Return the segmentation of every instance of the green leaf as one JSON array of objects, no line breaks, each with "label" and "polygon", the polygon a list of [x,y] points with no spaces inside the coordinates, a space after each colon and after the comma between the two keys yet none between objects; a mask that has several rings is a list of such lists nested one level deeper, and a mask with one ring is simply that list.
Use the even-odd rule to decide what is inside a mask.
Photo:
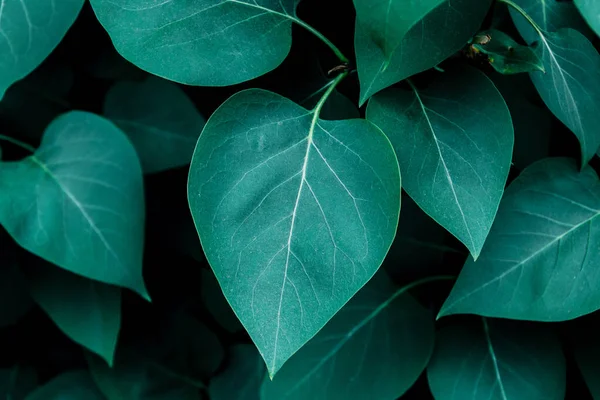
[{"label": "green leaf", "polygon": [[404,178],[403,188],[424,211],[467,246],[476,260],[490,229],[500,202],[510,167],[513,145],[513,130],[510,114],[504,100],[492,83],[483,73],[468,67],[461,67],[438,75],[425,91],[418,89],[411,84],[412,90],[390,89],[372,98],[368,106],[367,117],[385,132],[394,146]]},{"label": "green leaf", "polygon": [[595,0],[574,0],[574,3],[590,26],[594,30],[596,34],[600,36],[600,3]]},{"label": "green leaf", "polygon": [[19,267],[15,252],[15,246],[3,230],[0,234],[0,328],[14,324],[31,309],[34,305],[33,301],[29,293],[26,280]]},{"label": "green leaf", "polygon": [[494,399],[527,400],[561,400],[565,398],[566,380],[566,364],[559,341],[550,331],[508,321],[484,319],[483,326],[461,325],[451,325],[441,329],[437,336],[435,352],[427,369],[427,375],[431,391],[436,400],[485,400]]},{"label": "green leaf", "polygon": [[401,0],[354,0],[357,15],[357,19],[372,42],[376,44],[386,58],[387,63],[391,58],[393,53],[400,45],[410,30],[436,8],[443,4],[446,0],[426,0],[417,2]]},{"label": "green leaf", "polygon": [[508,35],[498,30],[489,30],[478,33],[478,36],[488,38],[485,43],[474,43],[472,46],[478,51],[486,55],[488,61],[493,68],[500,73],[505,74],[513,74],[527,72],[540,71],[545,72],[541,60],[532,47],[520,45],[516,42]]},{"label": "green leaf", "polygon": [[582,165],[586,164],[593,156],[600,145],[600,132],[598,128],[600,124],[600,55],[589,41],[580,33],[572,29],[564,29],[556,33],[540,36],[540,43],[536,50],[543,62],[546,73],[534,72],[530,74],[532,81],[545,103],[558,119],[566,125],[579,138],[582,154]]},{"label": "green leaf", "polygon": [[121,294],[119,288],[84,278],[80,276],[46,263],[38,265],[28,265],[26,270],[32,297],[64,333],[77,343],[99,355],[112,366],[121,323]]},{"label": "green leaf", "polygon": [[273,93],[261,90],[247,90],[232,96],[210,118],[198,142],[190,170],[188,193],[191,211],[206,255],[227,299],[261,353],[272,377],[284,362],[317,333],[326,323],[373,275],[382,263],[395,234],[400,206],[400,178],[396,159],[390,143],[380,130],[366,120],[325,121],[318,119],[326,94],[314,111],[308,111],[289,100]]},{"label": "green leaf", "polygon": [[203,129],[205,121],[183,91],[177,85],[157,78],[151,77],[142,83],[120,81],[110,89],[106,97],[104,107],[104,115],[108,118],[126,133],[136,149],[140,158],[144,173],[153,173],[187,165],[191,159],[197,139]]},{"label": "green leaf", "polygon": [[62,39],[77,17],[84,3],[84,0],[61,0],[57,2],[52,0],[22,0],[1,2],[0,13],[0,59],[0,96],[1,100],[7,88],[33,71],[52,51]]},{"label": "green leaf", "polygon": [[[511,0],[526,12],[541,29],[545,33],[552,33],[564,28],[573,28],[585,34],[588,29],[587,25],[576,8],[572,1],[546,0]],[[514,22],[519,32],[526,42],[531,44],[539,39],[539,35],[531,24],[517,11],[509,6],[509,11]]]},{"label": "green leaf", "polygon": [[434,341],[434,327],[432,314],[406,293],[406,288],[395,288],[382,270],[309,342],[292,357],[271,382],[267,377],[262,385],[261,400],[297,399],[326,399],[330,400],[361,399],[385,400],[397,398],[410,388],[425,368],[433,351]]},{"label": "green leaf", "polygon": [[[202,270],[202,284],[201,295],[205,305],[208,310],[221,326],[229,332],[234,333],[243,330],[243,327],[224,296],[217,280],[212,271],[206,270]],[[193,234],[197,237],[196,233]]]},{"label": "green leaf", "polygon": [[70,371],[62,374],[52,380],[45,385],[39,388],[27,396],[26,400],[105,400],[94,383],[88,371],[81,370],[79,371]]},{"label": "green leaf", "polygon": [[25,367],[18,365],[16,365],[9,369],[0,369],[0,398],[8,400],[22,400],[26,398],[27,394],[37,387],[37,375],[34,369],[30,367]]},{"label": "green leaf", "polygon": [[118,353],[115,366],[111,368],[103,361],[93,355],[89,355],[88,360],[91,374],[98,387],[107,400],[201,400],[198,388],[169,372],[152,360],[149,354],[152,350],[132,347]]},{"label": "green leaf", "polygon": [[144,235],[144,198],[142,173],[135,150],[123,133],[108,121],[93,114],[82,112],[70,112],[59,117],[47,128],[40,146],[33,155],[17,162],[3,162],[0,169],[0,222],[19,245],[40,257],[76,274],[105,283],[128,287],[148,299],[142,276],[142,259]]},{"label": "green leaf", "polygon": [[301,23],[294,14],[298,0],[233,0],[163,1],[159,2],[144,0],[90,0],[99,20],[109,34],[116,48],[122,56],[140,68],[154,74],[180,83],[204,86],[227,86],[253,79],[274,69],[286,58],[291,46],[291,22]]},{"label": "green leaf", "polygon": [[[360,86],[360,105],[364,104],[373,94],[410,76],[435,66],[463,47],[479,28],[491,4],[491,0],[438,0],[439,5],[423,16],[419,13],[412,14],[413,21],[404,23],[411,26],[391,55],[387,56],[377,42],[373,40],[372,30],[379,27],[380,31],[393,24],[370,25],[370,29],[360,22],[363,16],[359,15],[356,24],[355,45]],[[376,8],[369,19],[371,21],[386,19],[385,8]],[[401,6],[396,14],[389,14],[391,22],[403,15],[407,2],[394,1]],[[367,4],[367,0],[360,0],[362,4]]]},{"label": "green leaf", "polygon": [[478,261],[467,260],[450,295],[442,307],[439,316],[463,313],[472,313],[486,316],[516,319],[546,321],[558,321],[570,319],[592,312],[600,308],[600,294],[595,288],[600,282],[595,266],[600,262],[600,254],[595,250],[600,244],[600,183],[594,170],[587,166],[579,173],[574,160],[557,158],[540,161],[527,168],[507,189],[488,239]]},{"label": "green leaf", "polygon": [[208,390],[211,400],[259,400],[259,395],[260,387],[266,374],[266,370],[264,362],[255,347],[251,345],[238,345],[231,347],[230,354],[229,367],[211,380]]}]

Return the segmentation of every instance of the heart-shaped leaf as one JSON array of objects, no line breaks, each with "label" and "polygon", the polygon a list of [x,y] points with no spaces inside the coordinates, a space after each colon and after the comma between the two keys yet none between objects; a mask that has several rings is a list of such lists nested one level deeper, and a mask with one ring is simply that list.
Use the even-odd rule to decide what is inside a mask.
[{"label": "heart-shaped leaf", "polygon": [[336,312],[370,279],[380,266],[395,235],[400,205],[400,177],[394,152],[388,140],[378,128],[364,120],[326,121],[318,119],[326,95],[314,110],[308,111],[289,100],[273,93],[260,90],[249,90],[238,93],[225,102],[210,118],[198,142],[190,170],[188,193],[191,211],[206,255],[227,299],[260,351],[272,376],[280,369],[284,362],[317,333]]},{"label": "heart-shaped leaf", "polygon": [[81,370],[77,371],[70,371],[62,374],[52,380],[39,388],[27,396],[26,400],[105,400],[92,379],[88,371]]},{"label": "heart-shaped leaf", "polygon": [[564,400],[566,385],[566,364],[559,341],[551,332],[522,324],[498,320],[484,320],[483,325],[452,325],[442,328],[437,335],[435,352],[427,369],[427,374],[430,388],[436,400],[487,400],[491,399],[530,400]]},{"label": "heart-shaped leaf", "polygon": [[[445,0],[432,3],[428,0],[427,7],[413,7],[420,10],[429,9],[433,3],[440,4],[426,13],[418,12],[410,15],[411,20],[403,20],[407,1],[395,1],[402,7],[397,7],[394,14],[386,14],[386,7],[370,8],[369,17],[358,14],[356,24],[355,45],[360,86],[360,105],[364,104],[373,94],[410,76],[435,66],[463,47],[479,28],[491,4],[491,0]],[[391,55],[387,55],[373,36],[373,30],[377,29],[380,34],[385,34],[386,27],[392,26],[399,17],[403,22],[403,26],[410,26]],[[361,22],[363,18],[373,21],[367,26]],[[374,22],[384,20],[389,17],[390,22],[386,24]],[[367,5],[367,0],[359,0],[363,4]],[[362,10],[357,6],[357,13]],[[391,0],[390,5],[395,3]]]},{"label": "heart-shaped leaf", "polygon": [[385,400],[398,398],[412,385],[424,370],[433,351],[434,339],[434,325],[431,313],[420,305],[407,293],[405,288],[395,288],[382,270],[309,342],[293,356],[272,381],[266,378],[261,389],[261,400],[329,399],[333,400],[362,399]]},{"label": "heart-shaped leaf", "polygon": [[250,80],[266,73],[277,67],[286,58],[291,46],[291,22],[301,23],[294,13],[299,0],[207,0],[185,1],[117,0],[90,0],[99,20],[111,37],[116,48],[123,57],[137,66],[151,73],[180,83],[205,86],[226,86]]},{"label": "heart-shaped leaf", "polygon": [[513,130],[510,114],[504,100],[493,84],[483,73],[471,68],[463,67],[439,75],[426,90],[421,90],[412,85],[412,90],[390,89],[377,95],[369,102],[367,117],[384,131],[394,146],[404,178],[403,187],[415,202],[429,215],[465,244],[476,260],[479,254],[491,227],[502,196],[510,166],[513,146]]},{"label": "heart-shaped leaf", "polygon": [[59,43],[75,20],[84,4],[84,0],[22,0],[18,1],[4,1],[0,3],[0,100],[7,88],[33,71],[52,51]]},{"label": "heart-shaped leaf", "polygon": [[486,316],[525,320],[556,321],[571,319],[600,309],[600,293],[595,289],[600,283],[600,270],[596,267],[600,261],[600,253],[596,250],[600,245],[600,182],[594,170],[587,166],[579,173],[574,160],[557,158],[543,160],[530,166],[508,187],[503,198],[494,224],[478,261],[467,260],[450,295],[440,311],[440,316],[463,313],[472,313]]},{"label": "heart-shaped leaf", "polygon": [[62,331],[74,341],[102,357],[109,365],[113,364],[114,355],[121,324],[121,295],[120,288],[84,278],[80,276],[46,263],[34,266],[31,262],[26,269],[32,297]]},{"label": "heart-shaped leaf", "polygon": [[532,72],[530,76],[540,95],[548,107],[579,139],[582,155],[582,164],[586,164],[594,155],[600,145],[600,76],[600,55],[591,43],[580,33],[572,29],[563,29],[556,33],[540,35],[540,42],[536,50],[543,63],[546,72]]},{"label": "heart-shaped leaf", "polygon": [[158,78],[151,77],[142,83],[122,81],[114,85],[107,94],[104,105],[104,115],[108,118],[126,133],[136,149],[145,173],[153,173],[187,165],[191,159],[196,141],[204,126],[205,121],[183,91],[176,85]]},{"label": "heart-shaped leaf", "polygon": [[574,3],[588,23],[592,28],[596,34],[600,36],[600,3],[596,0],[574,0]]},{"label": "heart-shaped leaf", "polygon": [[70,112],[57,118],[46,130],[41,145],[33,155],[20,161],[2,163],[0,170],[0,222],[20,246],[31,252],[73,273],[102,282],[129,288],[148,298],[142,276],[142,258],[144,238],[144,198],[142,172],[135,150],[124,134],[110,122],[93,114],[82,112]]}]

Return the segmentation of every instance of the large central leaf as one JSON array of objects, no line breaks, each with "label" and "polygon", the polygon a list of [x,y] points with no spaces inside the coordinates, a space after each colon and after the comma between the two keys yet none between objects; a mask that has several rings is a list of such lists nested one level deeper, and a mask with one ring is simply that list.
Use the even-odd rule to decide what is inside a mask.
[{"label": "large central leaf", "polygon": [[396,159],[390,143],[380,130],[366,120],[326,121],[318,119],[318,111],[308,111],[281,96],[261,90],[251,90],[236,94],[217,110],[208,122],[197,144],[190,171],[188,193],[191,210],[204,250],[230,304],[258,347],[273,376],[286,360],[319,331],[325,324],[376,272],[390,247],[397,226],[400,202],[400,178]]},{"label": "large central leaf", "polygon": [[111,37],[116,49],[128,60],[146,71],[180,83],[205,86],[225,86],[249,80],[268,72],[278,66],[288,54],[291,46],[291,25],[293,21],[299,22],[295,15],[295,9],[299,0],[205,0],[183,1],[145,0],[90,0],[96,15]]}]

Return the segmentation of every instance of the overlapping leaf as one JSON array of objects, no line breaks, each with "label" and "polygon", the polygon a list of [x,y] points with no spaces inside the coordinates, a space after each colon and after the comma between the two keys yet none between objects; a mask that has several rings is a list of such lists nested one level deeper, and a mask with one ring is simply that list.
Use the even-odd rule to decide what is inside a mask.
[{"label": "overlapping leaf", "polygon": [[109,365],[113,364],[114,355],[121,324],[121,296],[120,289],[114,286],[87,279],[51,265],[46,263],[37,265],[27,265],[27,275],[32,296],[40,306],[63,332],[74,341],[101,356]]},{"label": "overlapping leaf", "polygon": [[226,86],[249,80],[266,73],[278,66],[288,54],[291,46],[291,24],[299,21],[295,15],[295,9],[299,0],[207,0],[183,1],[126,0],[90,0],[98,18],[111,37],[116,48],[123,57],[142,69],[162,77],[181,83],[206,86]]},{"label": "overlapping leaf", "polygon": [[0,6],[0,100],[8,87],[34,70],[48,56],[61,40],[76,18],[84,3],[84,0],[21,0],[19,1],[1,1]]},{"label": "overlapping leaf", "polygon": [[539,71],[545,72],[544,67],[540,58],[535,52],[533,48],[519,44],[506,34],[498,30],[494,29],[482,32],[477,36],[487,38],[486,42],[472,44],[473,48],[482,53],[487,55],[487,59],[491,66],[497,71],[503,74],[513,74],[526,72]]},{"label": "overlapping leaf", "polygon": [[451,325],[444,328],[437,335],[435,352],[427,371],[430,388],[436,400],[487,400],[491,399],[516,400],[564,400],[566,385],[566,364],[559,341],[551,332],[505,321],[485,320],[483,326]]},{"label": "overlapping leaf", "polygon": [[142,260],[144,233],[144,206],[142,172],[135,150],[123,133],[107,120],[89,113],[71,112],[56,119],[46,130],[41,145],[34,154],[20,161],[3,163],[0,169],[0,222],[20,245],[31,252],[73,273],[102,282],[130,288],[143,296],[148,297],[142,277]]},{"label": "overlapping leaf", "polygon": [[205,124],[205,120],[196,109],[194,105],[180,88],[173,84],[166,81],[151,77],[142,83],[122,81],[116,84],[107,94],[104,106],[104,115],[124,131],[135,146],[145,173],[154,173],[189,164],[193,153],[195,144]]},{"label": "overlapping leaf", "polygon": [[[370,2],[363,0],[355,0],[357,7],[357,17],[355,39],[357,66],[360,82],[360,105],[364,103],[375,93],[410,76],[435,66],[463,47],[479,28],[491,4],[491,0],[450,0],[420,2],[421,6],[411,6],[412,13],[406,13],[406,2],[394,0],[388,2],[391,7],[369,7]],[[382,49],[381,36],[388,39]],[[388,49],[400,40],[390,54]]]},{"label": "overlapping leaf", "polygon": [[595,32],[596,34],[600,36],[600,3],[595,0],[574,0],[575,4],[585,19]]},{"label": "overlapping leaf", "polygon": [[450,295],[443,306],[440,315],[471,313],[487,316],[526,320],[555,321],[571,319],[600,309],[600,294],[596,289],[600,281],[600,270],[596,267],[600,261],[600,254],[596,250],[600,245],[600,181],[592,168],[586,166],[580,173],[574,160],[557,158],[543,160],[530,166],[507,189],[488,239],[478,261],[467,261]]},{"label": "overlapping leaf", "polygon": [[563,29],[556,33],[540,35],[540,42],[536,50],[543,63],[546,73],[534,72],[529,74],[540,95],[548,107],[579,139],[582,153],[582,163],[586,164],[593,156],[600,145],[600,132],[598,128],[600,124],[600,55],[591,43],[580,33],[572,29]]},{"label": "overlapping leaf", "polygon": [[249,90],[234,95],[213,114],[199,139],[191,165],[188,188],[189,203],[204,250],[227,299],[259,349],[272,376],[280,369],[284,362],[317,333],[326,323],[377,271],[391,244],[396,229],[400,204],[400,178],[393,149],[383,133],[365,120],[325,121],[319,119],[318,110],[308,111],[281,96],[261,90]]},{"label": "overlapping leaf", "polygon": [[26,400],[105,400],[92,379],[89,372],[84,370],[66,372],[53,379],[44,385],[40,387],[27,396]]},{"label": "overlapping leaf", "polygon": [[366,116],[387,134],[395,148],[404,178],[403,187],[421,208],[465,244],[474,258],[478,257],[493,222],[504,188],[510,166],[513,146],[513,129],[509,111],[500,94],[486,76],[475,69],[463,68],[442,74],[424,91],[415,87],[411,90],[390,89],[374,97],[369,104]]},{"label": "overlapping leaf", "polygon": [[261,400],[326,399],[331,400],[362,399],[385,400],[398,398],[411,386],[425,368],[433,351],[434,329],[432,315],[402,289],[395,288],[382,271],[373,278],[317,335],[292,357],[272,381],[265,377],[261,393]]}]

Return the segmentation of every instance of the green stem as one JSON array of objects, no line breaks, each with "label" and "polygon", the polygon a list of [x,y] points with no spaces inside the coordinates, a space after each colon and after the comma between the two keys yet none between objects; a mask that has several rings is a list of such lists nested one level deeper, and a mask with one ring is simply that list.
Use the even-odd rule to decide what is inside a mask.
[{"label": "green stem", "polygon": [[338,76],[328,85],[327,90],[323,95],[319,101],[314,109],[315,118],[318,118],[323,107],[327,100],[331,94],[335,89],[340,82],[350,73],[344,72]]},{"label": "green stem", "polygon": [[339,59],[343,63],[348,63],[349,60],[333,43],[317,30],[300,19],[294,18],[294,22],[301,26],[310,32],[318,38],[328,46],[334,53]]},{"label": "green stem", "polygon": [[532,26],[543,39],[544,35],[543,32],[539,26],[525,11],[525,10],[511,0],[497,0],[501,3],[504,3],[513,8],[523,16]]},{"label": "green stem", "polygon": [[26,143],[10,137],[3,135],[0,134],[0,139],[13,144],[29,151],[33,154],[36,150],[34,147]]}]

